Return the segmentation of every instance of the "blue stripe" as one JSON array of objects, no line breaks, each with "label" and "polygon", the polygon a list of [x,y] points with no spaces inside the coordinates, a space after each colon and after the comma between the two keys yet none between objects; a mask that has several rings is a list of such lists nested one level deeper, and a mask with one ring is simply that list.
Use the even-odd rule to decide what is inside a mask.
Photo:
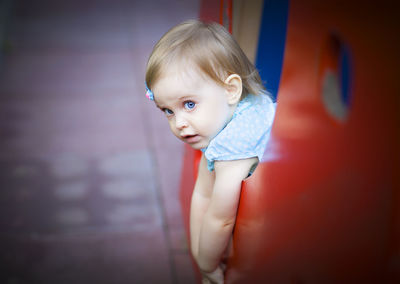
[{"label": "blue stripe", "polygon": [[264,83],[266,88],[272,95],[275,101],[277,95],[282,68],[287,28],[287,23],[289,4],[289,0],[264,0],[262,19],[261,22],[259,39],[256,60],[256,66]]}]

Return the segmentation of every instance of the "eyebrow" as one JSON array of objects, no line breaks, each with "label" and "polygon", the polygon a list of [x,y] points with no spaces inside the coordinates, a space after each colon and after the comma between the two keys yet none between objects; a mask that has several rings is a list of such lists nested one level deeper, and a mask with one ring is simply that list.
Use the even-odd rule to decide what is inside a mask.
[{"label": "eyebrow", "polygon": [[163,109],[163,107],[159,105],[156,101],[155,99],[154,101],[155,103],[157,108],[162,109]]},{"label": "eyebrow", "polygon": [[188,99],[193,97],[193,95],[186,95],[179,98],[180,101]]}]

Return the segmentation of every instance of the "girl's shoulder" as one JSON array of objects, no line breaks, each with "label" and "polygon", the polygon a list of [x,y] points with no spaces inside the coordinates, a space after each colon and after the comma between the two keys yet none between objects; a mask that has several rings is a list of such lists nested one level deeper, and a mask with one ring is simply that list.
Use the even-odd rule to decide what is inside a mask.
[{"label": "girl's shoulder", "polygon": [[270,130],[275,114],[275,105],[269,97],[265,95],[248,95],[239,102],[233,118],[218,135],[211,140],[207,148],[202,150],[207,160],[208,168],[210,171],[214,170],[214,160],[232,160],[245,159],[253,157],[257,157],[261,161],[269,136]]},{"label": "girl's shoulder", "polygon": [[276,105],[273,101],[268,93],[262,93],[257,95],[249,94],[238,103],[236,110],[234,114],[234,118],[239,115],[241,116],[245,115],[252,116],[257,114],[270,116],[274,116],[276,107]]}]

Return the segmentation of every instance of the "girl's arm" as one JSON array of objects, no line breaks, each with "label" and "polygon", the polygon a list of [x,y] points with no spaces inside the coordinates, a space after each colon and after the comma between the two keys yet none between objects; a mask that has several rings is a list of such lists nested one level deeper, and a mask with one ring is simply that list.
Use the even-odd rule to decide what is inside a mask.
[{"label": "girl's arm", "polygon": [[195,185],[194,190],[192,195],[190,211],[190,235],[191,251],[193,256],[197,262],[198,255],[199,241],[200,231],[203,221],[204,214],[207,210],[209,203],[211,199],[212,190],[214,186],[215,176],[215,172],[208,171],[207,166],[207,162],[203,154],[200,161],[197,179]]},{"label": "girl's arm", "polygon": [[[201,227],[199,231],[197,263],[203,272],[213,272],[218,266],[222,256],[229,242],[236,219],[237,210],[239,202],[242,181],[247,177],[250,169],[259,160],[256,158],[230,161],[215,161],[215,181],[210,197],[204,206],[200,222],[202,221]],[[207,190],[207,197],[209,193]]]}]

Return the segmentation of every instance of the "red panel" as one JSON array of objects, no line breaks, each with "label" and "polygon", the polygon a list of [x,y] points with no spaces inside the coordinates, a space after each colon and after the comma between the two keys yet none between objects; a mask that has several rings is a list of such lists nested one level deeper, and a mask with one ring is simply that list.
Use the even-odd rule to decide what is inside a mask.
[{"label": "red panel", "polygon": [[[364,0],[340,5],[335,1],[316,1],[291,1],[283,71],[278,98],[278,107],[272,135],[272,142],[268,152],[271,160],[260,165],[255,174],[244,184],[234,238],[234,256],[230,263],[227,278],[228,282],[243,283],[366,283],[399,282],[400,257],[399,250],[400,205],[399,192],[400,188],[399,117],[399,85],[395,76],[398,72],[400,46],[397,28],[394,24],[397,20],[396,9],[383,1],[369,6]],[[340,71],[336,63],[336,53],[330,42],[349,47],[351,57],[351,91],[352,99],[346,115],[341,116],[331,112],[332,103],[323,103],[324,83],[328,70],[336,75]]]},{"label": "red panel", "polygon": [[[278,107],[270,146],[268,150],[269,161],[261,164],[253,176],[244,183],[234,235],[234,255],[228,264],[227,283],[365,283],[400,282],[400,136],[400,89],[397,76],[400,62],[398,53],[400,46],[397,28],[398,20],[397,9],[387,1],[371,4],[366,1],[349,1],[340,3],[336,1],[291,0],[284,64],[278,98]],[[340,75],[336,45],[349,49],[351,57],[351,99],[348,107],[322,99],[326,93],[324,82],[328,73]],[[195,179],[193,167],[196,153],[187,148],[182,176],[181,198],[187,229],[189,215],[190,197]],[[218,1],[202,1],[212,5],[219,5]],[[216,11],[214,17],[218,17],[220,11]]]}]

